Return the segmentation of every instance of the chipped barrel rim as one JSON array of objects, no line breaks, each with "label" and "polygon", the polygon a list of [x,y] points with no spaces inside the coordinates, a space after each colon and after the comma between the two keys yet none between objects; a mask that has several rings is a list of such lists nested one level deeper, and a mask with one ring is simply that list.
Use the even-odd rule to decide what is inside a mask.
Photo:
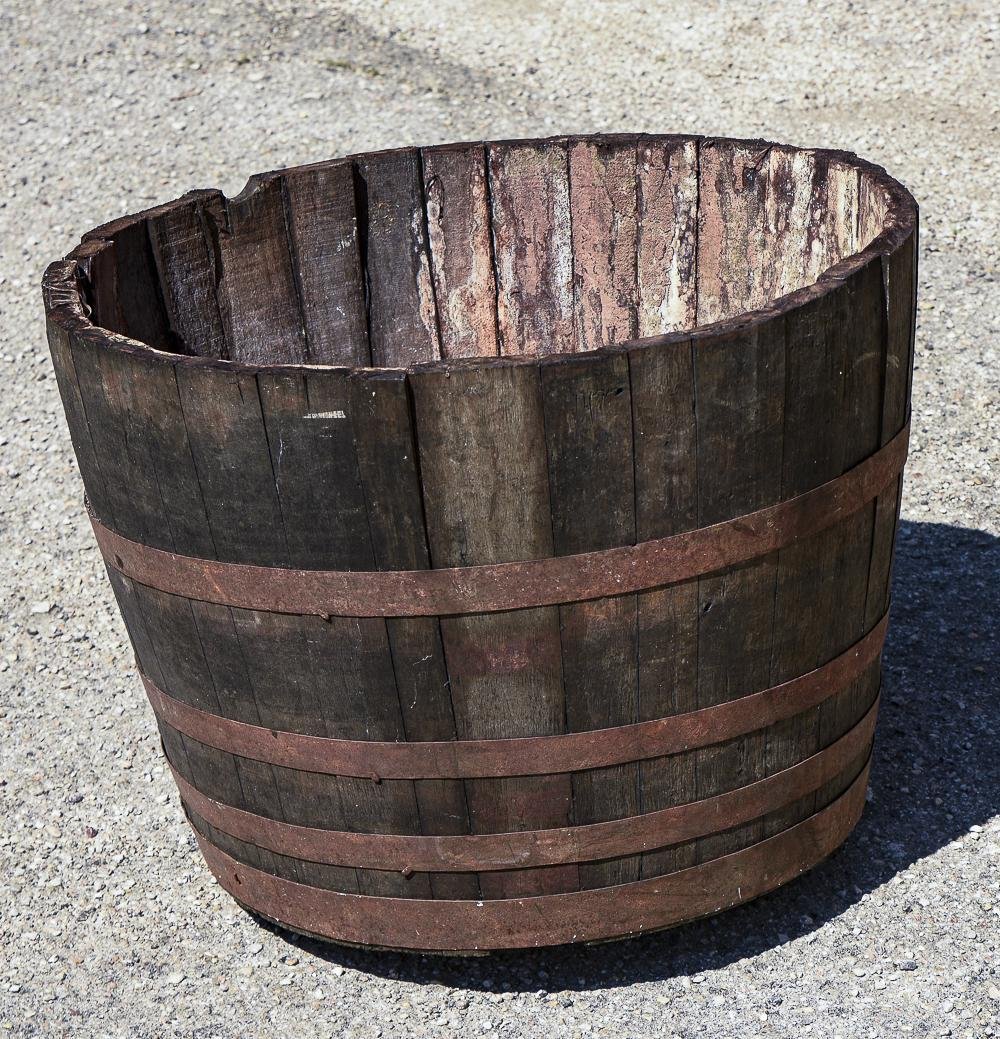
[{"label": "chipped barrel rim", "polygon": [[[49,264],[42,279],[46,318],[53,324],[108,349],[143,357],[146,361],[249,373],[311,370],[344,371],[354,375],[404,375],[424,372],[461,371],[553,363],[570,356],[565,353],[448,358],[421,362],[407,366],[333,365],[310,363],[257,364],[166,351],[94,323],[86,300],[83,264],[124,229],[198,198],[215,198],[224,206],[245,201],[272,180],[288,173],[324,167],[331,163],[367,160],[375,156],[406,155],[414,150],[412,146],[361,153],[252,175],[239,193],[229,198],[216,189],[196,189],[172,201],[107,222],[84,234],[81,243],[65,257]],[[430,146],[441,149],[458,148],[479,144],[498,146],[634,140],[693,141],[700,145],[718,142],[756,149],[780,148],[791,154],[806,152],[848,165],[883,189],[887,212],[882,230],[867,246],[845,257],[822,272],[813,282],[780,296],[764,306],[702,326],[602,345],[596,350],[571,354],[575,361],[686,342],[716,341],[751,332],[759,326],[826,295],[874,259],[893,253],[918,226],[918,206],[911,193],[880,166],[843,150],[802,147],[764,140],[677,134],[615,134],[570,135],[477,142],[459,142]]]}]

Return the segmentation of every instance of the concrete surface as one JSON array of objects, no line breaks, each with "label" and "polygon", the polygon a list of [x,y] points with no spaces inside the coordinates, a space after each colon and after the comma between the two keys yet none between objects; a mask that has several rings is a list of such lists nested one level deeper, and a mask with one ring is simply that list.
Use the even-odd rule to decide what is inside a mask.
[{"label": "concrete surface", "polygon": [[[997,1034],[1000,1005],[1000,762],[998,736],[998,355],[1000,267],[998,9],[991,3],[592,3],[257,3],[197,5],[7,1],[0,12],[0,339],[2,586],[0,691],[0,1030],[16,1036],[182,1037],[649,1036],[985,1037]],[[922,206],[921,298],[914,422],[872,801],[847,849],[791,887],[723,917],[626,944],[465,961],[363,954],[294,941],[260,927],[216,887],[203,869],[159,756],[153,727],[81,506],[81,490],[44,344],[38,283],[44,266],[96,223],[202,185],[237,191],[251,172],[369,148],[495,136],[620,129],[721,133],[851,149],[884,165],[910,187]]]}]

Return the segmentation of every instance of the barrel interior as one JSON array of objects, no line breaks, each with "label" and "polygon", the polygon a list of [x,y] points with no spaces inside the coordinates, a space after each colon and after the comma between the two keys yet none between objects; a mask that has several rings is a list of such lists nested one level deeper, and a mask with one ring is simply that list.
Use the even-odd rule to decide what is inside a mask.
[{"label": "barrel interior", "polygon": [[91,305],[97,324],[166,351],[259,364],[305,363],[398,368],[448,358],[572,353],[704,326],[770,305],[864,247],[884,228],[888,202],[884,185],[845,155],[766,144],[665,137],[627,137],[433,147],[388,152],[258,176],[233,200],[207,191],[140,220],[97,231],[109,244],[94,265]]},{"label": "barrel interior", "polygon": [[[45,275],[53,363],[91,511],[102,527],[126,540],[196,560],[265,568],[350,572],[445,570],[566,557],[647,543],[743,518],[847,475],[899,437],[908,417],[916,266],[916,208],[884,172],[847,154],[710,138],[630,136],[442,146],[371,154],[258,176],[233,200],[208,190],[97,229]],[[104,555],[183,802],[213,872],[242,903],[297,930],[358,944],[444,951],[540,945],[623,936],[714,912],[785,883],[843,841],[861,810],[876,709],[901,478],[793,542],[684,578],[563,600],[546,593],[512,608],[425,614],[354,608],[300,611],[172,590]],[[549,738],[581,736],[581,759],[551,758]],[[541,740],[460,760],[457,745]],[[329,765],[344,741],[365,741],[353,764]],[[643,746],[628,727],[662,723],[660,742]],[[297,758],[289,734],[331,741]],[[398,769],[397,745],[417,745],[420,765]]]}]

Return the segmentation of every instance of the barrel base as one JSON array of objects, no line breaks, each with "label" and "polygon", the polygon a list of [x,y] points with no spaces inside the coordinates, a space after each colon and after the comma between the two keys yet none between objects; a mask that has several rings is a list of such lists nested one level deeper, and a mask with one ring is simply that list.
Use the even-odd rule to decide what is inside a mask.
[{"label": "barrel base", "polygon": [[277,877],[234,860],[196,832],[199,845],[212,874],[243,908],[285,930],[341,945],[402,952],[479,955],[495,950],[532,948],[625,939],[666,929],[746,903],[780,887],[823,861],[844,842],[862,815],[870,765],[866,765],[847,790],[830,805],[787,830],[741,850],[674,873],[617,886],[552,895],[484,901],[407,899],[350,894],[312,887]]}]

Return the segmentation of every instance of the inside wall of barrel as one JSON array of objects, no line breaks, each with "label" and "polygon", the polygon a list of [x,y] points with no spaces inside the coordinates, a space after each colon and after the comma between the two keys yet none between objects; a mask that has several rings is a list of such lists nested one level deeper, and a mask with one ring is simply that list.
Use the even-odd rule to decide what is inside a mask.
[{"label": "inside wall of barrel", "polygon": [[[257,177],[233,200],[209,190],[97,229],[46,274],[48,339],[91,511],[99,527],[147,549],[238,568],[218,572],[266,597],[273,571],[412,575],[410,605],[306,610],[219,590],[190,594],[104,556],[189,816],[216,875],[245,904],[296,929],[363,944],[463,950],[617,936],[713,912],[784,882],[834,849],[858,818],[872,737],[901,473],[847,497],[863,466],[897,445],[907,423],[914,309],[916,205],[884,172],[850,155],[751,141],[633,135],[454,145],[364,155]],[[487,581],[490,567],[550,560],[561,566],[525,568],[517,606],[433,612],[417,609],[429,571],[461,571],[455,582]],[[733,549],[745,517],[781,527],[764,552]],[[676,581],[663,561],[691,551],[696,533],[701,569]],[[604,580],[559,597],[583,559]],[[328,764],[346,743],[365,744],[366,766]],[[555,740],[567,741],[567,764],[539,772]],[[392,747],[424,743],[429,752],[399,766]],[[612,550],[656,544],[640,562]],[[479,928],[470,908],[498,902]],[[531,930],[540,905],[555,923]]]}]

